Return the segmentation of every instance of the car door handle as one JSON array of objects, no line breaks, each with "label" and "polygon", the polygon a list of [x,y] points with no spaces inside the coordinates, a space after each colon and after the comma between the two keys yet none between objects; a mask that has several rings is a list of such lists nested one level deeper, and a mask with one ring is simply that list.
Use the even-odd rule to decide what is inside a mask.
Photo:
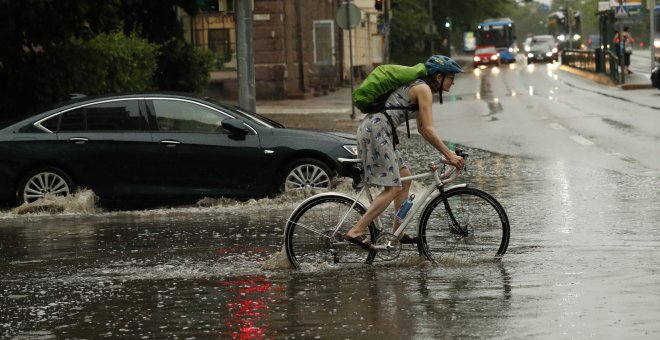
[{"label": "car door handle", "polygon": [[180,144],[181,144],[181,142],[176,140],[162,140],[159,142],[167,147],[174,147]]},{"label": "car door handle", "polygon": [[72,137],[68,139],[70,140],[69,141],[75,144],[82,144],[86,143],[89,139],[88,138],[80,137]]}]

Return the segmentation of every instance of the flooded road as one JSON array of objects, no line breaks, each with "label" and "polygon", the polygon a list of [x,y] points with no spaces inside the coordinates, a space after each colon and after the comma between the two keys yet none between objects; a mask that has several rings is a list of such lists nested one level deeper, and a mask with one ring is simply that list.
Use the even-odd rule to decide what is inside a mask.
[{"label": "flooded road", "polygon": [[[660,178],[630,175],[584,166],[569,166],[561,162],[500,155],[466,147],[471,156],[470,168],[463,180],[496,196],[507,210],[511,223],[511,238],[508,252],[500,262],[468,263],[446,262],[433,264],[410,254],[396,261],[371,265],[331,266],[293,272],[280,251],[284,222],[303,194],[247,202],[217,201],[200,206],[121,212],[88,211],[18,215],[10,211],[0,212],[0,337],[23,339],[79,338],[343,338],[456,338],[542,339],[595,338],[658,338],[660,334],[660,231],[657,227]],[[412,159],[428,160],[429,149],[419,148],[419,136],[401,141]]]}]

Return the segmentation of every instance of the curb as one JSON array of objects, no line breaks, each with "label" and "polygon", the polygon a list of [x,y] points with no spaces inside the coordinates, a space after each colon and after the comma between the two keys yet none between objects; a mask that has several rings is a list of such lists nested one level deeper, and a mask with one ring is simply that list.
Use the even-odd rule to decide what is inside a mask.
[{"label": "curb", "polygon": [[641,83],[631,84],[625,84],[617,85],[607,76],[600,74],[596,74],[569,66],[565,65],[560,65],[559,68],[560,70],[580,76],[589,79],[598,83],[614,87],[618,87],[623,90],[632,90],[649,89],[653,88],[652,83],[645,84]]},{"label": "curb", "polygon": [[650,84],[623,84],[619,86],[621,89],[626,90],[632,90],[647,89],[651,89],[653,88],[652,84],[648,83]]}]

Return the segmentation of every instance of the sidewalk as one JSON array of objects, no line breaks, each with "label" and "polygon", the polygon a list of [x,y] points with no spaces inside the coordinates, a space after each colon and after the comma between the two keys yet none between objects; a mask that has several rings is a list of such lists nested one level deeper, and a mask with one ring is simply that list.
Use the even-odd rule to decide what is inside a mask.
[{"label": "sidewalk", "polygon": [[325,95],[314,97],[307,99],[290,99],[274,101],[257,101],[256,106],[256,112],[280,122],[286,126],[292,128],[319,129],[355,133],[358,125],[364,115],[357,109],[355,109],[355,119],[351,118],[352,111],[351,90],[350,86],[341,86],[334,91]]},{"label": "sidewalk", "polygon": [[[257,101],[256,108],[257,113],[266,115],[273,114],[314,114],[318,113],[343,114],[350,118],[352,112],[351,105],[351,90],[349,86],[341,86],[334,91],[327,94],[307,99],[289,99],[273,101]],[[360,114],[360,111],[356,109],[356,115]]]},{"label": "sidewalk", "polygon": [[615,85],[613,81],[607,76],[603,74],[597,74],[564,65],[562,65],[558,68],[563,71],[575,74],[601,84],[607,85],[620,88],[622,90],[632,90],[649,89],[653,88],[649,76],[645,74],[635,73],[624,76],[625,83],[623,84]]}]

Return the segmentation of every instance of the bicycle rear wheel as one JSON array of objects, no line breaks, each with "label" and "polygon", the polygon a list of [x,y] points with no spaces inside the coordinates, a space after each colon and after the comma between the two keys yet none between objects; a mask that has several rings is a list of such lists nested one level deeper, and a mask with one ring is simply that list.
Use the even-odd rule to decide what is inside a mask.
[{"label": "bicycle rear wheel", "polygon": [[[308,266],[312,268],[321,264],[344,263],[369,263],[373,261],[376,252],[367,251],[343,239],[343,235],[365,214],[366,208],[359,202],[355,203],[355,199],[338,194],[329,193],[319,195],[308,200],[295,209],[289,218],[285,231],[285,248],[288,260],[293,267],[297,269]],[[376,229],[373,222],[368,227],[367,235],[370,241],[374,241],[376,234]],[[340,224],[339,229],[335,228]]]},{"label": "bicycle rear wheel", "polygon": [[455,226],[445,207],[441,196],[435,197],[421,214],[419,228],[420,238],[419,249],[431,261],[435,261],[445,257],[452,257],[472,260],[477,259],[485,259],[504,256],[508,246],[510,229],[508,218],[504,209],[491,195],[478,189],[466,187],[461,187],[448,190],[445,195],[452,212],[461,230]]}]

